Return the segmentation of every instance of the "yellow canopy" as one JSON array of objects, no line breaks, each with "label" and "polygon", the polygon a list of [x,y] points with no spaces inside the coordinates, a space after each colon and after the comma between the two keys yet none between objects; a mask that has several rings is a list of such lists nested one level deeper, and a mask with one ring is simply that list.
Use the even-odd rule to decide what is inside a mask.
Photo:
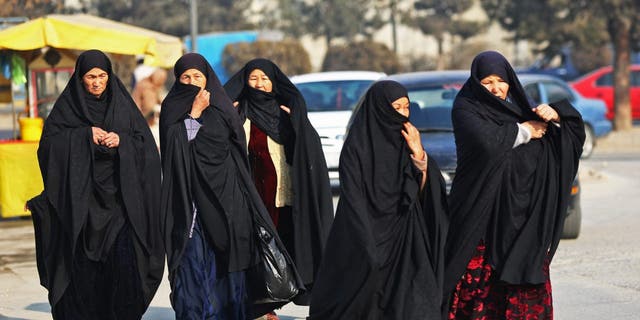
[{"label": "yellow canopy", "polygon": [[173,67],[174,63],[182,54],[182,43],[180,38],[154,31],[86,14],[62,15],[52,14],[17,25],[0,31],[0,49],[8,49],[20,51],[32,50],[48,46],[58,48],[81,50],[96,49],[111,53],[135,55],[144,53],[149,58],[145,63],[166,68]]}]

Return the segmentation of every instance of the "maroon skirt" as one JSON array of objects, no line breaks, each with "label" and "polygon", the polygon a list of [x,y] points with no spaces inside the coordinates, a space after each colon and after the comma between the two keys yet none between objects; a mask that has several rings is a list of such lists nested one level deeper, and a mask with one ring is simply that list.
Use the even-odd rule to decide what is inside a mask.
[{"label": "maroon skirt", "polygon": [[546,277],[546,283],[537,285],[514,285],[499,281],[491,266],[487,262],[485,256],[485,246],[482,241],[477,247],[476,253],[469,263],[466,271],[457,285],[452,297],[448,320],[460,319],[481,320],[503,319],[510,320],[527,320],[540,319],[549,320],[553,319],[552,290],[549,275],[549,260],[544,264],[544,273]]},{"label": "maroon skirt", "polygon": [[295,249],[293,244],[294,238],[294,230],[292,212],[292,206],[276,207],[277,177],[276,171],[271,157],[269,152],[267,135],[251,122],[249,142],[248,146],[249,154],[249,160],[255,186],[277,230],[279,235],[291,257],[295,259]]}]

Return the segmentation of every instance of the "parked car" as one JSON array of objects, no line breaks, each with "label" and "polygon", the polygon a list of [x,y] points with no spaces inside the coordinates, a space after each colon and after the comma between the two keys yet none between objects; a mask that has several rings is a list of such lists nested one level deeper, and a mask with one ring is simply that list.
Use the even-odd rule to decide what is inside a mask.
[{"label": "parked car", "polygon": [[[422,143],[429,156],[436,160],[441,169],[447,185],[447,193],[454,178],[457,161],[456,150],[451,119],[451,109],[456,95],[468,77],[469,71],[430,71],[399,74],[392,75],[387,78],[401,83],[407,88],[411,102],[410,109],[410,121],[421,133]],[[563,231],[562,238],[578,238],[581,223],[580,186],[577,176],[572,187],[570,203]]]},{"label": "parked car", "polygon": [[333,71],[305,74],[292,76],[291,80],[302,93],[307,105],[309,120],[320,136],[324,155],[327,163],[331,184],[334,188],[339,185],[338,162],[344,140],[344,136],[348,122],[354,107],[360,98],[374,81],[387,75],[383,73],[366,71]]},{"label": "parked car", "polygon": [[612,128],[612,124],[606,117],[606,106],[602,100],[585,98],[571,87],[564,81],[556,77],[552,76],[537,74],[519,74],[519,78],[526,92],[535,103],[552,103],[557,102],[563,99],[568,99],[571,104],[579,111],[583,118],[585,125],[585,143],[583,147],[583,151],[582,158],[587,158],[591,155],[596,144],[596,138],[601,137],[611,132]]},{"label": "parked car", "polygon": [[560,50],[551,54],[546,54],[539,59],[536,60],[531,66],[517,70],[519,72],[523,72],[556,76],[566,81],[572,80],[580,76],[580,73],[574,64],[571,55],[571,47],[564,47]]},{"label": "parked car", "polygon": [[[570,82],[570,85],[584,97],[599,99],[603,100],[607,107],[607,118],[612,120],[614,116],[613,101],[614,96],[613,79],[613,66],[604,66]],[[630,67],[631,76],[630,77],[630,93],[631,115],[633,120],[640,120],[640,64],[635,64]]]}]

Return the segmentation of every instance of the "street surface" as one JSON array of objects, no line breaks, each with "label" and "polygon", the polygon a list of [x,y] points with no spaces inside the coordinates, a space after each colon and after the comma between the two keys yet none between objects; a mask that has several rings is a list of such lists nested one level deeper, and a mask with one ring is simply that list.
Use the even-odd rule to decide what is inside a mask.
[{"label": "street surface", "polygon": [[[582,227],[580,237],[575,240],[563,240],[551,265],[555,318],[562,320],[569,319],[592,320],[608,319],[627,320],[640,319],[640,187],[640,128],[636,127],[631,133],[622,135],[614,134],[600,141],[591,159],[583,160],[580,167],[582,216]],[[46,290],[40,286],[36,268],[33,229],[30,219],[0,220],[0,320],[28,320],[51,319]],[[173,320],[174,316],[169,301],[169,285],[165,279],[143,319],[150,320]],[[277,312],[282,320],[304,319],[309,309],[289,304]]]}]

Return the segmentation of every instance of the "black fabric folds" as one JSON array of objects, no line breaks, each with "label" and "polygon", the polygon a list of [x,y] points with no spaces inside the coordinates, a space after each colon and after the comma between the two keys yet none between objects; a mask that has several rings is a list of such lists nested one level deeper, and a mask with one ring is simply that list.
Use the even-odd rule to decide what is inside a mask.
[{"label": "black fabric folds", "polygon": [[[79,55],[74,73],[46,120],[38,151],[38,158],[44,184],[44,192],[27,203],[33,214],[36,239],[37,260],[41,284],[49,290],[49,299],[53,309],[62,296],[72,278],[72,261],[78,256],[76,250],[83,250],[88,259],[104,262],[123,225],[130,223],[136,263],[144,295],[145,309],[150,302],[162,278],[164,267],[164,250],[160,235],[159,207],[160,193],[160,159],[148,126],[122,83],[112,71],[110,60],[101,51],[89,50]],[[83,74],[96,66],[107,72],[109,77],[107,88],[99,99],[85,92],[82,80]],[[119,148],[109,148],[93,143],[92,126],[99,127],[108,132],[116,132],[120,138]]]},{"label": "black fabric folds", "polygon": [[[333,219],[333,203],[327,168],[319,136],[308,120],[306,104],[302,95],[285,74],[271,61],[264,59],[255,59],[249,62],[223,86],[231,99],[239,102],[239,112],[242,119],[248,118],[275,141],[284,145],[288,164],[292,165],[292,186],[294,197],[292,209],[295,252],[293,254],[297,268],[305,284],[310,288],[320,263],[325,242]],[[273,93],[266,93],[247,86],[248,75],[255,69],[260,69],[268,75],[273,84]],[[291,109],[290,115],[280,109],[280,105],[285,105]]]},{"label": "black fabric folds", "polygon": [[218,270],[225,273],[247,269],[253,260],[252,218],[250,212],[250,204],[245,195],[247,191],[240,170],[247,167],[247,162],[243,154],[245,137],[242,130],[232,130],[240,126],[239,118],[213,70],[200,54],[186,54],[177,61],[174,70],[177,79],[186,70],[194,68],[202,72],[207,79],[206,88],[211,94],[211,105],[201,113],[202,126],[193,142],[188,142],[184,120],[190,111],[194,100],[200,89],[196,86],[175,82],[162,104],[160,123],[163,166],[162,216],[165,220],[165,244],[167,251],[170,271],[174,270],[178,264],[186,243],[193,213],[192,202],[196,202],[205,233],[216,252],[216,260],[219,265]]},{"label": "black fabric folds", "polygon": [[[170,276],[179,265],[188,238],[193,216],[193,204],[195,203],[205,236],[215,251],[218,274],[247,270],[259,262],[254,224],[261,226],[271,234],[283,249],[282,244],[266,210],[254,186],[249,172],[244,132],[238,114],[223,89],[214,71],[202,55],[190,53],[180,58],[175,67],[176,78],[191,67],[199,70],[207,77],[206,89],[211,93],[210,104],[201,114],[202,126],[193,140],[188,141],[184,121],[200,88],[176,82],[163,102],[160,121],[162,158],[163,162],[162,213]],[[302,287],[299,275],[294,275]],[[291,259],[284,251],[286,258],[292,263]],[[252,284],[246,283],[249,291]]]},{"label": "black fabric folds", "polygon": [[[544,284],[543,265],[544,261],[553,257],[559,241],[569,199],[572,182],[576,174],[584,140],[584,126],[580,115],[566,100],[552,105],[561,118],[559,126],[549,123],[545,136],[513,148],[518,130],[517,124],[530,120],[541,120],[533,111],[512,67],[500,53],[490,51],[479,54],[474,60],[471,67],[471,75],[455,99],[452,114],[458,161],[456,173],[449,199],[451,216],[451,224],[445,252],[446,256],[445,297],[449,296],[462,275],[480,240],[484,238],[487,248],[488,261],[495,269],[500,280],[512,284]],[[499,99],[483,87],[479,80],[490,74],[498,74],[510,84],[507,102]]]},{"label": "black fabric folds", "polygon": [[443,274],[443,250],[447,226],[447,208],[444,182],[436,162],[429,158],[426,184],[421,193],[422,172],[412,163],[409,149],[401,133],[404,124],[408,119],[393,109],[391,103],[401,97],[407,97],[406,89],[394,81],[381,81],[374,84],[367,92],[358,110],[343,147],[340,162],[340,176],[341,194],[335,219],[327,243],[324,257],[313,292],[309,319],[435,319],[439,317]]}]

